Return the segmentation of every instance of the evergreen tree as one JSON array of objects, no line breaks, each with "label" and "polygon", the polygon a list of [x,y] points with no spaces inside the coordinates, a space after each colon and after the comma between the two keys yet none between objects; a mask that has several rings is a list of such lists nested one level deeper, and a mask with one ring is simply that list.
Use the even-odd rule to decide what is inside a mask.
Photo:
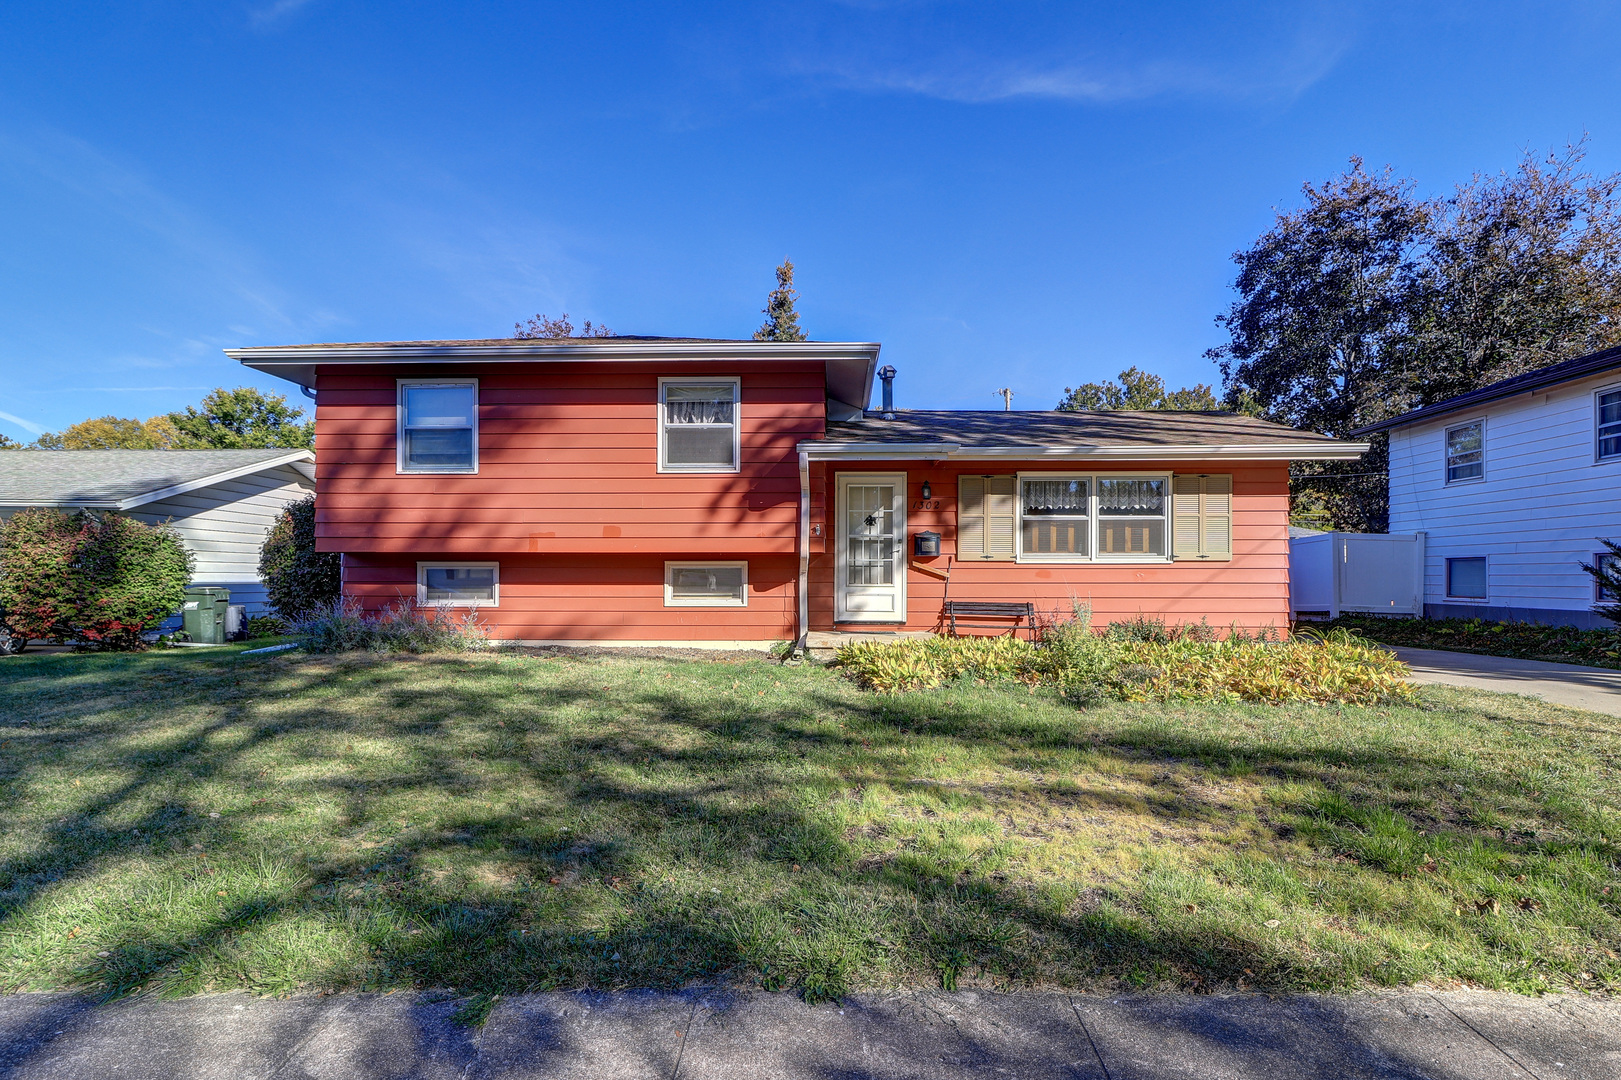
[{"label": "evergreen tree", "polygon": [[796,342],[807,340],[807,335],[800,329],[796,308],[797,292],[793,287],[794,265],[786,259],[776,270],[777,287],[769,294],[767,307],[762,310],[767,317],[765,322],[753,335],[754,340]]},{"label": "evergreen tree", "polygon": [[1594,608],[1600,615],[1621,627],[1621,544],[1608,539],[1600,539],[1609,552],[1591,564],[1582,563],[1581,568],[1592,577],[1598,586],[1601,603]]}]

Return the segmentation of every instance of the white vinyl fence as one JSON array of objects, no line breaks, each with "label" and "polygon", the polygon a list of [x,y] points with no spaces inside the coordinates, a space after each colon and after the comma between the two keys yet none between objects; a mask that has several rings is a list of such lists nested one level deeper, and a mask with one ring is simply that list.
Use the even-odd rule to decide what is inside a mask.
[{"label": "white vinyl fence", "polygon": [[1291,607],[1294,618],[1336,618],[1343,612],[1422,616],[1424,609],[1425,534],[1365,534],[1330,532],[1290,539],[1290,573]]}]

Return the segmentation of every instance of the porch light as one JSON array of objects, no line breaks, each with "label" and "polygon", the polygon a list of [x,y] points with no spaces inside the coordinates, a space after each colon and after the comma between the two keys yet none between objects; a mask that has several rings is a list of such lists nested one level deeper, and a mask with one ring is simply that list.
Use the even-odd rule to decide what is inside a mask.
[{"label": "porch light", "polygon": [[929,481],[925,480],[922,484],[921,491],[921,499],[928,500],[932,499],[932,489]]}]

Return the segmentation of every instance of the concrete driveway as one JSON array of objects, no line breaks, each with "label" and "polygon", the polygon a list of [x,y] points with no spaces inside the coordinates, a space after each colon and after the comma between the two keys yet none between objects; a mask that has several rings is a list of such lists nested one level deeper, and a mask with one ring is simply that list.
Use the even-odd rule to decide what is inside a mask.
[{"label": "concrete driveway", "polygon": [[1414,682],[1443,684],[1539,697],[1551,703],[1575,707],[1621,717],[1621,671],[1576,665],[1507,658],[1429,649],[1391,647],[1393,652],[1412,668]]},{"label": "concrete driveway", "polygon": [[452,1023],[457,1003],[420,994],[308,996],[276,1001],[237,994],[167,1001],[133,1000],[100,1007],[66,995],[0,995],[0,1076],[10,1080],[202,1080],[550,1078],[680,1080],[1058,1080],[1301,1080],[1508,1080],[1612,1080],[1621,1075],[1621,1006],[1584,995],[1552,995],[1542,998],[1471,992],[1267,996],[1099,995],[900,992],[858,995],[837,1005],[807,1005],[791,995],[697,989],[677,993],[539,994],[499,1000],[482,1029]]}]

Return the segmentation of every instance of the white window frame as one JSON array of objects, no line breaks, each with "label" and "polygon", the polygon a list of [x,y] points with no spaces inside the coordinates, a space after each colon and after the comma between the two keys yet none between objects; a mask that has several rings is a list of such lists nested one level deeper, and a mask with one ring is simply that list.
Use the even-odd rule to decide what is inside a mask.
[{"label": "white window frame", "polygon": [[[499,563],[490,561],[455,561],[430,560],[416,562],[417,605],[423,607],[498,607],[500,602]],[[492,600],[437,600],[431,601],[427,599],[426,573],[427,569],[479,569],[492,568]]]},{"label": "white window frame", "polygon": [[[1469,604],[1488,604],[1490,595],[1490,556],[1474,555],[1472,556],[1449,556],[1443,558],[1443,578],[1442,585],[1444,598],[1450,602],[1459,602]],[[1485,573],[1486,595],[1477,597],[1450,594],[1451,582],[1451,563],[1455,561],[1478,560],[1483,563]]]},{"label": "white window frame", "polygon": [[[403,475],[473,475],[479,472],[479,424],[480,392],[479,379],[420,379],[396,379],[396,473]],[[407,412],[405,404],[405,394],[407,387],[471,387],[473,391],[472,423],[471,427],[472,457],[471,467],[407,467],[405,451],[406,441],[405,436]]]},{"label": "white window frame", "polygon": [[1593,447],[1595,464],[1604,464],[1621,463],[1621,454],[1605,455],[1601,456],[1599,450],[1601,438],[1600,411],[1600,400],[1604,395],[1621,392],[1621,384],[1600,388],[1594,392],[1593,399],[1594,436]]},{"label": "white window frame", "polygon": [[[737,473],[741,471],[741,378],[733,376],[698,377],[679,376],[658,378],[657,411],[657,472],[662,473],[685,474],[716,474]],[[674,385],[702,386],[729,384],[733,392],[732,450],[733,463],[730,468],[705,464],[693,465],[669,465],[666,460],[666,399],[667,387]]]},{"label": "white window frame", "polygon": [[[1157,565],[1174,562],[1172,473],[1139,473],[1105,472],[1094,473],[1037,471],[1016,473],[1015,563],[1061,564]],[[1118,554],[1102,554],[1098,547],[1098,530],[1101,523],[1099,512],[1099,484],[1108,480],[1159,480],[1165,484],[1165,555]],[[1026,553],[1023,548],[1024,530],[1023,483],[1027,480],[1088,480],[1088,556],[1043,553]]]},{"label": "white window frame", "polygon": [[[1447,426],[1443,429],[1442,448],[1443,480],[1444,487],[1484,482],[1487,478],[1486,433],[1486,416],[1481,416],[1476,418]],[[1480,459],[1481,475],[1474,477],[1452,479],[1450,475],[1450,436],[1451,432],[1479,424],[1480,430]]]},{"label": "white window frame", "polygon": [[[710,561],[674,560],[664,562],[663,594],[665,607],[700,608],[744,608],[748,606],[749,585],[748,562],[744,560]],[[740,568],[742,572],[741,579],[741,600],[680,599],[673,596],[673,575],[677,569],[713,569],[717,568]]]}]

